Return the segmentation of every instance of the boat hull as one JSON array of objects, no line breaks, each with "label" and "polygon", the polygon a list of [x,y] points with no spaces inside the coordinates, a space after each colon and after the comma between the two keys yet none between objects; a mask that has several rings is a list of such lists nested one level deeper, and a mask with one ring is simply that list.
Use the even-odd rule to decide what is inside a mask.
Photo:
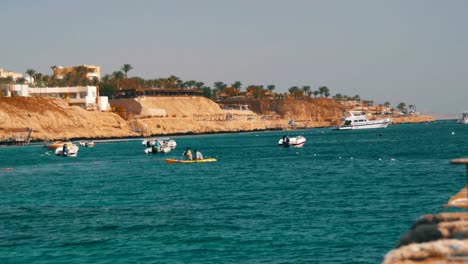
[{"label": "boat hull", "polygon": [[64,153],[63,150],[63,148],[57,148],[55,151],[55,155],[58,156],[66,156],[73,157],[77,156],[79,148],[77,145],[74,144],[68,147],[68,151]]},{"label": "boat hull", "polygon": [[165,159],[166,163],[203,163],[210,162],[214,162],[218,161],[214,158],[205,158],[207,159],[195,160],[187,160],[169,159]]},{"label": "boat hull", "polygon": [[293,147],[298,148],[302,147],[305,144],[306,140],[303,136],[296,136],[298,137],[293,137],[289,138],[289,143],[287,144],[286,145],[284,141],[282,137],[278,142],[279,147],[280,146],[287,147]]},{"label": "boat hull", "polygon": [[334,129],[339,130],[345,130],[364,129],[372,129],[385,128],[389,125],[391,121],[389,120],[380,120],[376,121],[370,121],[364,124],[358,124],[346,126],[340,126]]},{"label": "boat hull", "polygon": [[60,148],[62,148],[64,144],[66,144],[70,146],[74,144],[73,143],[69,141],[67,142],[57,141],[52,143],[46,144],[46,145],[49,150],[54,150]]}]

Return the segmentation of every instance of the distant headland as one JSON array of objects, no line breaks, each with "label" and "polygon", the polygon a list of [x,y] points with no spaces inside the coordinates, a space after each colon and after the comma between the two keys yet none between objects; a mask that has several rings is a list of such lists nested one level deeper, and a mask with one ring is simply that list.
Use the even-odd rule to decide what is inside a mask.
[{"label": "distant headland", "polygon": [[339,125],[341,118],[346,111],[361,111],[367,114],[368,119],[392,118],[392,124],[405,123],[430,122],[435,118],[417,113],[415,105],[400,103],[393,109],[388,101],[377,105],[371,100],[362,100],[359,95],[349,96],[338,93],[331,97],[329,87],[321,86],[314,92],[309,85],[290,87],[286,93],[275,93],[276,85],[247,85],[244,90],[241,82],[237,81],[230,85],[220,82],[215,82],[212,87],[195,80],[184,81],[175,76],[155,79],[144,79],[137,77],[128,77],[128,72],[134,68],[126,63],[121,70],[100,77],[100,67],[87,65],[67,67],[52,66],[53,75],[40,74],[31,69],[26,70],[30,78],[24,78],[20,74],[0,71],[0,137],[7,137],[12,128],[28,127],[32,129],[31,140],[87,138],[145,137],[162,135],[257,131],[302,129],[318,127],[329,127]]}]

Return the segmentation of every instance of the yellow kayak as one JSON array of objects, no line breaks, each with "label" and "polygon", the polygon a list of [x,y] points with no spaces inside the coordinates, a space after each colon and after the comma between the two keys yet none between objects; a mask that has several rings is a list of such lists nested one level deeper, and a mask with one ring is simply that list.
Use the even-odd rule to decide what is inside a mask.
[{"label": "yellow kayak", "polygon": [[166,163],[197,163],[210,162],[214,162],[218,161],[214,158],[205,158],[207,159],[193,160],[187,160],[169,159],[165,159],[166,161]]}]

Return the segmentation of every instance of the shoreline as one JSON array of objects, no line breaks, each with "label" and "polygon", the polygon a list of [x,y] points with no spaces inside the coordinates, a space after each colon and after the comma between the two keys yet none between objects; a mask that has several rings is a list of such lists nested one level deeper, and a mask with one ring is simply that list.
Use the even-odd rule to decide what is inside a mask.
[{"label": "shoreline", "polygon": [[[105,143],[122,142],[142,140],[149,138],[179,137],[184,136],[198,136],[218,134],[233,134],[252,133],[259,132],[282,131],[299,131],[315,129],[328,129],[332,130],[335,126],[319,126],[313,127],[291,129],[272,128],[264,129],[240,130],[210,132],[199,132],[201,133],[193,132],[181,132],[162,134],[152,134],[147,136],[143,135],[134,136],[110,137],[74,137],[70,138],[62,139],[62,141],[66,140],[73,141],[93,141],[96,143]],[[439,121],[445,122],[452,121],[456,121],[456,119],[452,120],[436,120],[432,121],[412,122],[399,122],[395,124],[390,124],[390,126],[401,125],[428,123]],[[61,141],[59,140],[48,140],[31,140],[29,145],[38,145],[45,142]],[[103,141],[111,141],[109,142],[101,142]]]},{"label": "shoreline", "polygon": [[[271,107],[270,101],[264,101],[263,110],[260,106],[257,112],[249,110],[224,110],[216,103],[203,97],[162,97],[126,100],[121,102],[123,109],[130,109],[133,104],[139,105],[141,109],[125,115],[120,112],[110,112],[88,111],[76,106],[69,106],[67,102],[61,99],[37,97],[25,98],[0,98],[0,136],[6,139],[11,138],[17,138],[18,133],[8,132],[20,128],[28,128],[32,130],[29,141],[34,143],[54,141],[68,139],[75,140],[112,140],[157,137],[204,135],[224,133],[233,133],[300,130],[316,128],[332,128],[339,124],[344,110],[341,105],[331,100],[324,99],[308,101],[298,100],[285,102],[280,113],[265,111]],[[432,122],[435,118],[422,116],[393,117],[393,124],[406,123]],[[154,114],[164,111],[164,115]],[[290,125],[291,120],[295,120],[294,124]]]}]

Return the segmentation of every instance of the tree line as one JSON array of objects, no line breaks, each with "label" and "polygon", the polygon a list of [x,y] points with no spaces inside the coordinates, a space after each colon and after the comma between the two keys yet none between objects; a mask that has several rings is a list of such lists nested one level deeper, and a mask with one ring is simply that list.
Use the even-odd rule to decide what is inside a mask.
[{"label": "tree line", "polygon": [[[314,90],[308,85],[290,87],[286,93],[275,93],[276,85],[272,84],[264,85],[247,85],[243,90],[243,85],[241,81],[236,81],[229,85],[221,81],[214,82],[212,87],[201,81],[191,80],[185,81],[176,76],[172,75],[166,78],[146,79],[138,77],[128,77],[128,73],[133,70],[133,66],[129,64],[124,64],[120,69],[104,75],[100,80],[96,77],[88,78],[89,69],[82,66],[75,67],[75,70],[64,75],[63,78],[58,78],[54,74],[48,75],[37,72],[33,69],[27,69],[26,72],[34,82],[28,84],[32,87],[60,87],[83,86],[91,85],[100,87],[100,91],[104,93],[109,94],[118,90],[123,80],[131,80],[137,83],[140,88],[147,89],[155,88],[158,89],[197,89],[202,91],[205,97],[216,100],[221,96],[227,98],[245,95],[255,98],[267,98],[282,99],[290,97],[298,99],[301,98],[319,98],[317,97],[328,98],[331,96],[330,89],[326,86],[321,86]],[[374,106],[373,100],[362,100],[359,95],[350,96],[337,93],[330,98],[339,101],[355,101],[359,102],[365,106]],[[0,78],[0,84],[23,84],[27,83],[26,78],[22,77],[15,80],[10,76]],[[415,112],[415,105],[411,104],[407,107],[406,103],[402,102],[397,105],[396,109],[405,114],[411,112]],[[390,103],[386,102],[378,106],[390,108]],[[53,70],[58,66],[54,66],[49,67]]]}]

